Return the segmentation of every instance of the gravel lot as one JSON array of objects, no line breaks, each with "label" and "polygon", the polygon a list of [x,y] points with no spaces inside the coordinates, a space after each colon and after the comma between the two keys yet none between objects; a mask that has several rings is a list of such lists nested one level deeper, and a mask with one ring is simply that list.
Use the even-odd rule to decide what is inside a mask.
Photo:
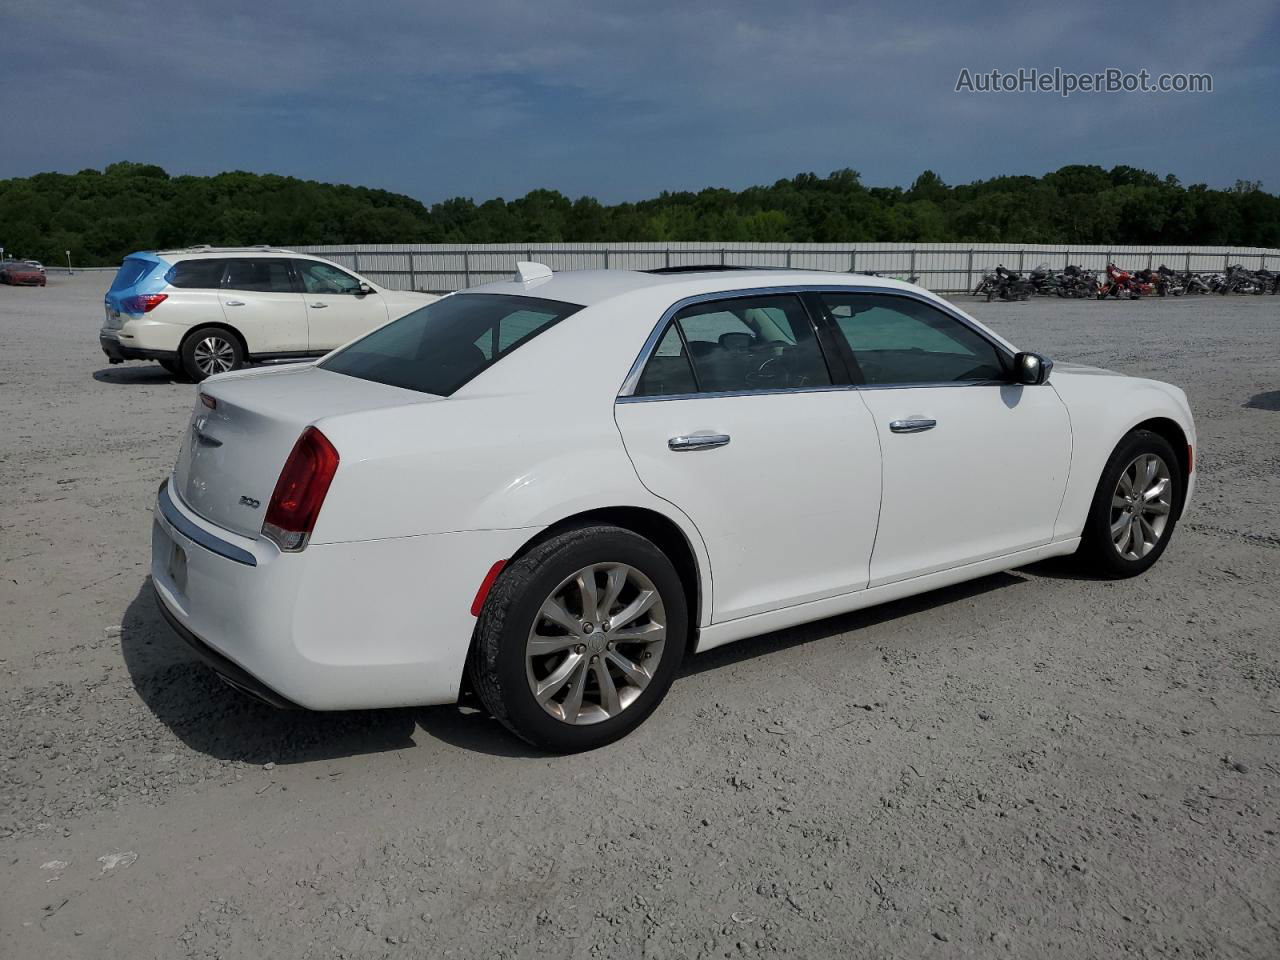
[{"label": "gravel lot", "polygon": [[892,957],[1278,957],[1280,943],[1280,297],[962,305],[1028,349],[1176,382],[1188,390],[1200,427],[1198,504],[1150,575],[1124,583],[1093,582],[1054,562],[723,648],[690,661],[662,708],[634,737],[592,754],[557,759],[532,754],[482,714],[453,707],[334,715],[279,714],[241,698],[192,661],[158,616],[147,585],[151,498],[172,463],[194,391],[150,363],[108,367],[95,342],[106,275],[50,278],[48,289],[0,288],[0,883],[0,956],[9,957]]}]

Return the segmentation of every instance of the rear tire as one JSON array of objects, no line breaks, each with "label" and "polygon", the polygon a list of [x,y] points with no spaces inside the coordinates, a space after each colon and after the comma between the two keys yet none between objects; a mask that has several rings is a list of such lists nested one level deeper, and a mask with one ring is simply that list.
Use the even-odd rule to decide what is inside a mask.
[{"label": "rear tire", "polygon": [[193,382],[199,382],[215,374],[241,368],[245,362],[244,349],[236,335],[223,328],[213,327],[202,327],[190,334],[184,342],[180,351],[183,370]]},{"label": "rear tire", "polygon": [[688,639],[687,602],[679,576],[670,560],[649,540],[619,527],[599,525],[570,529],[538,545],[508,565],[494,583],[477,622],[475,645],[467,666],[472,685],[486,708],[510,731],[542,750],[564,753],[594,749],[621,738],[641,724],[665,696],[683,659]]},{"label": "rear tire", "polygon": [[1103,470],[1086,522],[1078,558],[1088,572],[1110,579],[1133,577],[1145,572],[1160,558],[1173,534],[1182,502],[1184,482],[1179,461],[1167,440],[1151,431],[1134,430],[1121,440]]}]

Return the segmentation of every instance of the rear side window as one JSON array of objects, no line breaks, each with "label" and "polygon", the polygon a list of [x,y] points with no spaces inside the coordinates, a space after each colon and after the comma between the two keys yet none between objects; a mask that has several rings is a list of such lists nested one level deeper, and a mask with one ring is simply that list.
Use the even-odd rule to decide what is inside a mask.
[{"label": "rear side window", "polygon": [[176,263],[165,275],[166,282],[175,287],[187,289],[218,289],[226,261],[222,259],[191,259]]},{"label": "rear side window", "polygon": [[[652,396],[698,393],[774,391],[831,385],[829,370],[805,309],[796,296],[786,295],[741,298],[692,304],[676,314],[637,383],[635,395]],[[684,389],[692,379],[695,389]]]},{"label": "rear side window", "polygon": [[295,293],[288,261],[284,259],[253,258],[226,260],[227,268],[223,283],[223,288],[255,292],[286,293]]},{"label": "rear side window", "polygon": [[320,364],[322,368],[341,374],[441,396],[451,395],[474,377],[556,323],[581,309],[580,305],[531,297],[466,293],[448,296],[378,329]]},{"label": "rear side window", "polygon": [[110,287],[110,291],[118,291],[132,286],[148,274],[155,267],[159,265],[156,261],[130,257],[123,261]]},{"label": "rear side window", "polygon": [[667,330],[645,367],[634,391],[637,396],[674,396],[697,393],[697,386],[690,361],[679,332],[673,324]]}]

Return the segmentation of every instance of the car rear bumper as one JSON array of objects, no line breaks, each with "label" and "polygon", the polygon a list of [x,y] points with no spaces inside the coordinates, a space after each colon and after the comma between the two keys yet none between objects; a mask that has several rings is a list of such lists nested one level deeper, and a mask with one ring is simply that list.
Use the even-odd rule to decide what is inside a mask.
[{"label": "car rear bumper", "polygon": [[176,359],[178,355],[175,350],[160,350],[141,348],[124,341],[116,334],[100,332],[100,347],[109,360],[114,363],[129,360],[155,360]]},{"label": "car rear bumper", "polygon": [[494,561],[510,556],[535,530],[481,531],[329,544],[312,544],[300,553],[283,553],[264,540],[247,538],[216,527],[196,515],[174,494],[167,480],[158,496],[152,531],[152,582],[165,618],[196,652],[233,685],[274,704],[321,710],[356,709],[447,703],[457,699],[475,620],[469,612],[476,590]]}]

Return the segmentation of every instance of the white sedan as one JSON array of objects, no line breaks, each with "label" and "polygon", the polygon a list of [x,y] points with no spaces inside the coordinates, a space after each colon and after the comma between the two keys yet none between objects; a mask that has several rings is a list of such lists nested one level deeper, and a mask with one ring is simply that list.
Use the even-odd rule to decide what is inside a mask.
[{"label": "white sedan", "polygon": [[467,686],[506,727],[543,749],[569,752],[608,743],[640,724],[665,695],[685,654],[1073,552],[1099,577],[1139,575],[1161,556],[1194,489],[1195,428],[1184,392],[1169,384],[1061,364],[1019,350],[948,302],[912,285],[874,277],[797,271],[689,269],[559,273],[523,262],[515,279],[445,296],[308,366],[231,372],[203,382],[175,470],[158,492],[151,576],[169,623],[233,685],[278,705],[327,710],[455,702]]}]

